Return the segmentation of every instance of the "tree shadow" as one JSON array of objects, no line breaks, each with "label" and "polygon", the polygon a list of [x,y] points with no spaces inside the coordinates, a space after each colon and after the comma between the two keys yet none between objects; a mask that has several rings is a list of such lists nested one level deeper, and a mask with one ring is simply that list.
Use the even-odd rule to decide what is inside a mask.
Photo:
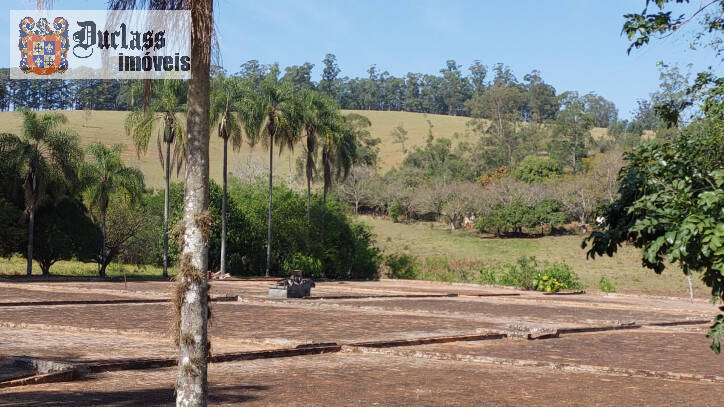
[{"label": "tree shadow", "polygon": [[[0,402],[0,406],[70,406],[142,406],[175,405],[175,398],[173,386],[168,387],[128,390],[106,391],[49,391],[35,390],[4,395]],[[209,389],[209,404],[237,404],[260,399],[261,397],[252,393],[268,390],[269,386],[245,386],[241,385],[227,386],[217,386],[211,385]]]}]

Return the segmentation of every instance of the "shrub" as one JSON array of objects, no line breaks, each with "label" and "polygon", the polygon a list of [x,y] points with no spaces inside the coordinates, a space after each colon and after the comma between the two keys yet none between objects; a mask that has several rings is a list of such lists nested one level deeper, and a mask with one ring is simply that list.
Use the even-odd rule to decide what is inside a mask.
[{"label": "shrub", "polygon": [[407,254],[389,254],[385,260],[385,266],[387,266],[387,275],[389,278],[404,279],[416,279],[418,276],[418,267],[416,259],[412,256]]},{"label": "shrub", "polygon": [[485,266],[479,270],[479,276],[477,280],[478,283],[481,284],[495,285],[498,281],[496,275],[496,269],[492,267]]},{"label": "shrub", "polygon": [[291,272],[295,270],[301,270],[303,276],[313,278],[322,278],[324,275],[321,261],[313,257],[305,255],[301,253],[296,253],[285,260],[282,269],[285,276],[291,275]]},{"label": "shrub", "polygon": [[548,226],[547,232],[551,231],[556,227],[566,223],[570,218],[566,213],[562,205],[557,201],[551,199],[547,199],[538,203],[533,210],[533,217],[537,225],[541,226],[542,231],[546,231],[542,226]]},{"label": "shrub", "polygon": [[551,292],[557,292],[563,289],[580,289],[582,286],[577,275],[573,271],[570,266],[564,263],[554,263],[550,265],[546,263],[543,270],[536,275],[536,288],[538,291]]},{"label": "shrub", "polygon": [[505,270],[498,280],[498,284],[517,287],[527,290],[534,290],[536,287],[536,279],[538,272],[538,263],[534,257],[520,257],[515,264],[509,264],[505,266]]},{"label": "shrub", "polygon": [[[354,222],[346,213],[346,207],[333,198],[328,198],[325,217],[326,227],[322,233],[322,197],[313,194],[311,204],[311,220],[307,221],[305,196],[284,186],[275,186],[273,195],[271,273],[275,275],[282,275],[291,267],[302,269],[306,275],[336,279],[374,279],[378,277],[380,254],[374,243],[374,237],[368,226]],[[227,201],[227,273],[250,276],[263,274],[266,267],[268,187],[265,183],[242,184],[235,178],[230,178]],[[160,265],[162,261],[163,190],[145,196],[143,205],[149,216],[150,231],[142,234],[148,251],[147,262]],[[209,239],[209,269],[218,270],[220,265],[222,189],[212,180],[210,186],[210,212],[213,222]],[[171,229],[178,232],[182,214],[183,188],[180,184],[172,184],[170,190],[170,205],[169,224]],[[171,263],[178,261],[179,245],[172,233],[169,243],[169,259]],[[307,258],[302,267],[296,267],[301,261],[299,255]],[[311,259],[318,261],[321,266],[321,273],[317,267]]]},{"label": "shrub", "polygon": [[400,217],[404,215],[405,209],[404,205],[400,202],[399,201],[395,201],[390,204],[390,205],[388,209],[388,216],[390,216],[394,222],[398,222]]},{"label": "shrub", "polygon": [[531,227],[535,226],[534,214],[531,208],[518,201],[506,205],[497,205],[491,214],[483,217],[477,222],[476,226],[481,232],[485,231],[494,233],[497,236],[502,236],[507,233],[511,232],[520,233],[522,232],[523,227]]},{"label": "shrub", "polygon": [[615,292],[615,287],[612,281],[611,281],[607,278],[605,276],[600,278],[599,284],[599,288],[602,292],[611,293]]},{"label": "shrub", "polygon": [[49,274],[50,267],[59,260],[69,260],[73,258],[83,262],[91,262],[100,251],[102,242],[102,235],[100,230],[89,218],[86,209],[80,201],[65,197],[57,200],[47,202],[39,208],[36,217],[33,257],[39,264],[44,275]]},{"label": "shrub", "polygon": [[[309,223],[306,216],[306,197],[284,186],[275,186],[273,198],[272,235],[272,273],[279,273],[287,260],[297,253],[319,260],[322,265],[323,277],[333,279],[377,279],[380,259],[379,251],[374,245],[374,237],[367,226],[353,222],[346,213],[346,207],[334,199],[328,198],[325,213],[325,229],[322,231],[323,202],[322,196],[312,195]],[[244,223],[236,231],[237,243],[228,245],[230,256],[237,252],[242,260],[238,268],[231,267],[231,272],[236,274],[257,275],[264,271],[266,264],[266,246],[268,198],[268,186],[263,183],[248,184],[242,185],[238,182],[231,182],[229,206],[236,206],[239,213],[239,221]],[[212,246],[218,241],[215,236],[212,241]],[[215,228],[220,229],[220,221]],[[214,201],[214,208],[219,208]]]},{"label": "shrub", "polygon": [[557,161],[550,158],[532,156],[528,156],[520,163],[515,172],[516,177],[520,180],[527,183],[539,183],[555,177],[563,173],[560,165]]},{"label": "shrub", "polygon": [[546,199],[533,206],[526,205],[519,201],[506,205],[499,205],[488,215],[483,217],[476,223],[476,227],[482,232],[490,232],[498,236],[503,236],[508,233],[522,233],[524,228],[531,229],[531,228],[548,226],[550,231],[555,227],[565,223],[569,219],[568,215],[564,212],[561,204],[554,200]]},{"label": "shrub", "polygon": [[580,289],[582,286],[577,275],[573,271],[570,266],[564,263],[555,263],[551,264],[545,263],[542,268],[534,257],[520,257],[515,264],[510,264],[505,266],[505,270],[498,279],[498,283],[502,285],[513,286],[527,290],[536,290],[548,292],[557,292],[562,289]]}]

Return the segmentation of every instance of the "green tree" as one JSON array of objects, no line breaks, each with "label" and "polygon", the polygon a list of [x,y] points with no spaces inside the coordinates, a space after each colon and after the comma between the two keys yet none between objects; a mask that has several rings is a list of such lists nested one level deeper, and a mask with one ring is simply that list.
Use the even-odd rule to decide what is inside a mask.
[{"label": "green tree", "polygon": [[461,66],[457,64],[455,60],[447,60],[445,68],[441,69],[443,86],[442,93],[442,99],[447,108],[446,114],[456,116],[465,113],[465,107],[464,102],[469,98],[472,93],[470,82],[462,76]]},{"label": "green tree", "polygon": [[402,153],[403,155],[407,153],[407,151],[405,147],[405,143],[408,139],[408,131],[404,127],[402,123],[400,123],[395,127],[394,127],[390,134],[393,140],[393,143],[397,143],[401,145]]},{"label": "green tree", "polygon": [[101,230],[101,247],[97,256],[99,276],[104,278],[106,268],[118,253],[117,246],[109,243],[107,224],[107,215],[112,195],[121,194],[133,205],[139,202],[144,189],[143,175],[139,169],[124,166],[120,156],[123,146],[119,144],[109,148],[98,142],[88,145],[88,153],[90,157],[90,162],[82,166],[81,175],[85,188],[84,197],[91,214]]},{"label": "green tree", "polygon": [[529,116],[528,119],[538,123],[554,119],[560,107],[560,104],[554,87],[544,82],[539,71],[535,70],[523,77],[526,82],[526,103],[527,107],[526,112]]},{"label": "green tree", "polygon": [[[627,157],[627,164],[621,172],[620,198],[606,208],[606,225],[603,231],[593,233],[586,241],[592,244],[589,255],[613,254],[624,240],[629,239],[642,250],[644,264],[658,273],[663,271],[666,261],[679,263],[687,276],[692,271],[702,271],[704,281],[712,290],[713,297],[719,301],[724,300],[724,225],[721,220],[724,209],[724,144],[722,140],[724,116],[724,79],[709,71],[698,73],[695,84],[686,90],[690,103],[699,103],[704,117],[684,129],[678,139],[659,144],[641,146]],[[674,0],[647,0],[645,9],[640,13],[626,14],[623,31],[631,42],[627,52],[646,45],[652,37],[672,34],[693,21],[701,24],[700,31],[694,37],[693,46],[703,45],[712,48],[717,57],[721,57],[724,47],[721,38],[724,26],[721,16],[724,11],[724,4],[720,1],[703,2],[674,17],[669,9]],[[724,314],[719,314],[708,332],[714,352],[719,353],[724,335]],[[677,125],[681,110],[688,104],[674,103],[658,107],[657,112],[669,125]],[[649,13],[649,7],[655,5],[658,10]],[[677,4],[689,1],[676,0]]]},{"label": "green tree", "polygon": [[21,210],[3,197],[0,197],[0,256],[11,256],[19,247],[18,242],[25,239],[22,222],[23,218]]},{"label": "green tree", "polygon": [[475,119],[472,124],[477,129],[484,131],[490,135],[485,142],[487,147],[494,146],[494,151],[484,153],[487,154],[493,153],[502,157],[492,167],[498,167],[504,165],[514,166],[521,158],[520,153],[528,135],[522,124],[523,117],[522,113],[525,101],[525,95],[507,67],[499,65],[496,68],[496,77],[492,84],[486,88],[481,94],[475,96],[466,103],[467,108]]},{"label": "green tree", "polygon": [[[606,221],[604,230],[594,232],[584,243],[592,244],[588,254],[592,257],[605,254],[612,256],[623,243],[629,241],[642,250],[644,265],[658,273],[662,273],[667,263],[679,263],[687,275],[694,271],[702,272],[705,283],[712,288],[712,294],[720,300],[724,295],[724,225],[722,218],[724,207],[724,145],[721,134],[724,129],[720,121],[708,119],[691,125],[676,141],[656,144],[644,144],[626,157],[626,164],[620,175],[619,198],[605,208],[603,215]],[[718,354],[723,331],[722,319],[720,314],[710,334],[714,340],[713,348]]]},{"label": "green tree", "polygon": [[77,200],[64,196],[59,199],[46,201],[38,207],[37,219],[38,217],[37,237],[32,258],[38,262],[44,275],[49,275],[50,267],[59,260],[69,260],[73,258],[85,262],[93,261],[100,250],[102,243],[102,236],[99,229],[89,218],[85,207]]},{"label": "green tree", "polygon": [[311,196],[311,182],[316,170],[316,165],[315,161],[318,154],[318,137],[330,132],[338,119],[337,113],[338,108],[335,102],[330,98],[313,91],[307,91],[301,96],[300,113],[301,113],[307,142],[306,147],[306,157],[305,172],[307,184],[307,220],[310,221]]},{"label": "green tree", "polygon": [[314,85],[311,79],[311,71],[315,65],[308,62],[306,62],[300,66],[295,65],[286,67],[285,70],[285,74],[281,79],[282,81],[290,83],[295,93],[301,91],[314,89]]},{"label": "green tree", "polygon": [[[187,140],[186,130],[182,124],[182,113],[186,111],[184,92],[184,84],[178,80],[163,80],[153,89],[151,100],[129,113],[125,121],[126,132],[132,137],[138,155],[147,152],[148,146],[154,132],[157,132],[157,144],[160,163],[165,172],[164,178],[165,186],[164,229],[164,253],[163,276],[168,277],[168,194],[171,170],[175,166],[178,175],[184,162]],[[166,154],[162,151],[162,144]]]},{"label": "green tree", "polygon": [[237,102],[240,93],[238,79],[221,76],[216,78],[212,84],[209,124],[217,126],[217,134],[223,141],[222,191],[221,222],[220,273],[222,277],[227,273],[226,268],[227,205],[227,176],[228,144],[231,139],[233,149],[238,151],[242,143],[242,127],[238,116],[239,106]]},{"label": "green tree", "polygon": [[337,94],[336,83],[337,77],[341,71],[336,61],[336,56],[330,53],[326,54],[322,62],[324,66],[321,80],[318,87],[319,91],[331,97],[335,98]]},{"label": "green tree", "polygon": [[515,172],[516,177],[520,180],[527,183],[540,183],[562,174],[562,170],[557,161],[550,158],[544,157],[528,156],[520,163]]},{"label": "green tree", "polygon": [[268,145],[269,151],[269,188],[267,242],[267,264],[265,275],[269,276],[271,264],[273,178],[273,151],[275,142],[279,147],[280,152],[285,148],[293,149],[294,145],[298,142],[302,133],[304,121],[300,111],[300,104],[290,85],[286,83],[281,83],[273,76],[269,74],[260,84],[258,92],[247,88],[240,102],[240,118],[246,133],[253,144],[260,140]]},{"label": "green tree", "polygon": [[0,135],[0,149],[3,153],[3,159],[7,161],[9,166],[16,169],[23,180],[25,199],[25,212],[28,216],[27,274],[31,276],[34,245],[35,219],[36,211],[46,196],[48,189],[71,191],[78,186],[78,168],[82,158],[82,151],[79,145],[77,135],[60,127],[67,121],[64,115],[57,113],[40,114],[23,109],[22,137],[8,134]]},{"label": "green tree", "polygon": [[377,168],[381,139],[377,137],[372,137],[369,129],[373,123],[365,116],[355,113],[351,113],[344,116],[345,121],[348,128],[354,135],[356,142],[356,146],[355,165],[369,167],[375,169]]},{"label": "green tree", "polygon": [[323,135],[322,144],[323,188],[322,227],[322,242],[325,238],[326,220],[327,196],[333,182],[333,178],[342,179],[346,178],[354,162],[356,154],[356,144],[355,133],[345,124],[344,120],[341,116],[337,116],[333,127]]},{"label": "green tree", "polygon": [[571,168],[574,174],[581,170],[582,160],[588,153],[588,149],[592,142],[590,130],[593,124],[593,117],[585,110],[585,101],[574,92],[565,92],[562,98],[564,107],[557,116],[553,130],[553,139],[549,144],[549,151],[552,157],[556,158],[560,162]]}]

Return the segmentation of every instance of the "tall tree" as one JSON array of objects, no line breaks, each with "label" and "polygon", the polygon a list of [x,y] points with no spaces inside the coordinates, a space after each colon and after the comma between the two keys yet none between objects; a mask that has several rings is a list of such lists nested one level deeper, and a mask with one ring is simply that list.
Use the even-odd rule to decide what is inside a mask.
[{"label": "tall tree", "polygon": [[453,59],[446,62],[446,67],[440,70],[443,82],[443,90],[442,99],[447,108],[446,114],[456,116],[464,113],[465,106],[464,103],[469,98],[472,93],[470,82],[462,76],[462,72],[460,70],[461,66],[457,64]]},{"label": "tall tree", "polygon": [[39,114],[23,109],[22,137],[6,134],[0,135],[0,151],[4,151],[3,158],[14,162],[11,166],[17,169],[22,177],[25,196],[25,212],[28,218],[27,274],[32,275],[32,269],[35,223],[35,216],[39,205],[45,197],[48,188],[68,190],[78,186],[78,168],[83,155],[76,135],[60,126],[68,120],[60,113]]},{"label": "tall tree", "polygon": [[241,147],[242,139],[242,131],[241,124],[237,115],[239,109],[236,101],[239,96],[238,79],[219,76],[214,82],[211,97],[210,123],[217,126],[217,135],[222,138],[224,146],[223,151],[222,196],[222,215],[220,273],[222,277],[226,274],[226,247],[227,225],[227,174],[228,144],[231,139],[233,149],[237,150]]},{"label": "tall tree", "polygon": [[284,76],[282,77],[282,81],[289,82],[292,86],[295,92],[299,92],[305,90],[313,89],[314,85],[311,79],[311,71],[314,67],[314,64],[306,62],[300,66],[295,65],[286,67]]},{"label": "tall tree", "polygon": [[265,275],[269,277],[271,266],[272,222],[273,174],[273,156],[274,144],[278,145],[280,153],[285,148],[293,149],[294,145],[298,142],[302,133],[304,123],[300,111],[299,102],[290,84],[278,81],[275,75],[268,75],[260,84],[257,92],[247,87],[240,101],[240,109],[239,116],[244,129],[252,144],[260,140],[269,147],[269,190],[267,240],[267,261]]},{"label": "tall tree", "polygon": [[157,134],[157,144],[160,163],[165,172],[164,178],[165,188],[163,243],[163,276],[168,278],[168,226],[169,200],[168,195],[171,171],[175,164],[177,174],[179,173],[185,159],[186,131],[182,124],[182,114],[186,109],[184,102],[184,84],[178,80],[164,80],[152,88],[151,100],[134,110],[126,117],[125,124],[126,131],[132,138],[139,156],[147,151],[149,142],[155,130]]},{"label": "tall tree", "polygon": [[350,127],[346,125],[344,118],[338,116],[335,121],[333,126],[324,134],[322,142],[322,161],[324,178],[323,193],[322,232],[322,237],[324,240],[326,225],[326,214],[327,196],[334,178],[342,179],[346,178],[354,162],[356,155],[356,143],[355,134]]},{"label": "tall tree", "polygon": [[213,0],[188,0],[191,14],[191,78],[188,83],[187,143],[183,222],[184,229],[178,287],[178,292],[183,294],[179,318],[179,354],[178,375],[176,387],[177,406],[206,406],[208,393],[207,368],[209,352],[207,333],[209,288],[206,274],[208,267],[208,244],[210,229],[209,198],[209,150],[210,66],[213,30]]},{"label": "tall tree", "polygon": [[81,167],[81,175],[85,188],[84,196],[92,216],[100,228],[102,236],[102,243],[97,257],[99,276],[104,278],[106,268],[117,254],[115,246],[109,243],[106,219],[112,194],[122,194],[132,205],[140,201],[144,188],[143,175],[137,168],[126,167],[123,163],[120,156],[123,146],[119,144],[109,148],[99,142],[91,144],[87,149],[91,161]]},{"label": "tall tree", "polygon": [[319,87],[320,92],[324,93],[331,97],[336,98],[337,93],[336,82],[338,76],[341,71],[336,61],[336,55],[329,53],[325,55],[325,56],[322,62],[324,66],[322,74],[322,78],[319,83]]},{"label": "tall tree", "polygon": [[190,25],[191,43],[190,50],[192,75],[188,82],[187,139],[185,154],[185,182],[183,228],[183,245],[176,294],[174,301],[178,318],[178,332],[179,358],[176,389],[176,406],[206,406],[208,393],[207,369],[209,346],[207,335],[208,305],[208,284],[206,273],[208,264],[209,200],[209,139],[210,71],[213,36],[213,0],[109,0],[109,9],[142,8],[147,5],[154,9],[166,10],[173,9],[189,9],[191,17]]},{"label": "tall tree", "polygon": [[318,151],[318,137],[329,132],[334,124],[335,120],[338,120],[337,113],[338,108],[335,102],[330,98],[313,91],[307,91],[301,97],[300,113],[302,117],[306,138],[306,162],[305,167],[307,186],[307,220],[310,221],[311,199],[311,185],[312,179],[316,170],[316,159]]},{"label": "tall tree", "polygon": [[561,162],[569,166],[574,174],[581,168],[582,160],[588,153],[588,148],[592,141],[590,130],[593,125],[594,119],[592,115],[585,110],[585,101],[574,92],[567,92],[562,95],[564,109],[558,114],[553,131],[554,138],[548,146],[552,156]]}]

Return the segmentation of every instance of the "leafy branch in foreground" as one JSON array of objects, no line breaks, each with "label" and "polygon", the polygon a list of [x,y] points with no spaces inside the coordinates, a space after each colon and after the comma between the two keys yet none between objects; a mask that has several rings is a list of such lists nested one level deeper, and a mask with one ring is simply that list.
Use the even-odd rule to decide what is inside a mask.
[{"label": "leafy branch in foreground", "polygon": [[[724,144],[722,140],[722,121],[709,118],[698,121],[687,128],[677,140],[667,143],[643,145],[626,157],[627,165],[621,170],[619,198],[604,209],[605,226],[603,230],[594,232],[582,243],[585,248],[590,241],[589,257],[606,254],[612,256],[622,244],[628,242],[642,249],[642,264],[660,274],[667,264],[678,263],[687,275],[694,271],[701,272],[703,280],[712,290],[712,295],[718,300],[724,300],[724,193]],[[718,353],[720,349],[719,345],[724,331],[722,318],[717,318],[709,333],[713,341],[712,349]]]}]

